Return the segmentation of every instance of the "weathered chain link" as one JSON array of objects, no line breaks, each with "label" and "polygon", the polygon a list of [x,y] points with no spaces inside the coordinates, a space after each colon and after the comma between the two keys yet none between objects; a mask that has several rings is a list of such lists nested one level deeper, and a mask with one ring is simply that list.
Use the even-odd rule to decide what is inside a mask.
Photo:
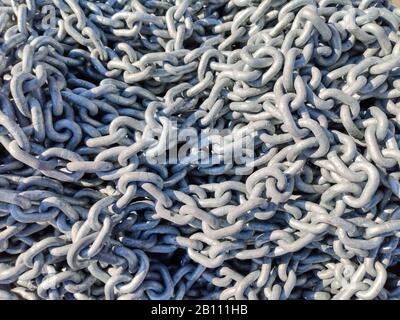
[{"label": "weathered chain link", "polygon": [[[0,0],[0,299],[399,299],[400,215],[400,11],[385,0],[96,0]],[[252,161],[226,161],[225,154],[242,150]],[[206,136],[205,142],[172,140],[173,136]],[[252,141],[254,147],[242,147]]]}]

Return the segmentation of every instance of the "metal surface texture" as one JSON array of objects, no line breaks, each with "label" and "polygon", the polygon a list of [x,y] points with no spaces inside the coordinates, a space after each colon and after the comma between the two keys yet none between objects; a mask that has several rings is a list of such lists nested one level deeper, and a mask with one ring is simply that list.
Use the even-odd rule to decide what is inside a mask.
[{"label": "metal surface texture", "polygon": [[400,175],[400,11],[388,1],[366,0],[100,0],[0,0],[0,299],[237,299],[283,300],[288,299],[399,299]]}]

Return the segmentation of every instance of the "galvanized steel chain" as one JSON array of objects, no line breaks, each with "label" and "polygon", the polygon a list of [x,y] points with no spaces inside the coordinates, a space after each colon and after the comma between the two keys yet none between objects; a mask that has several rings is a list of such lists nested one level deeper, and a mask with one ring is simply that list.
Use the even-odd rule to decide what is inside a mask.
[{"label": "galvanized steel chain", "polygon": [[399,299],[400,215],[400,11],[384,0],[97,0],[0,0],[0,299]]}]

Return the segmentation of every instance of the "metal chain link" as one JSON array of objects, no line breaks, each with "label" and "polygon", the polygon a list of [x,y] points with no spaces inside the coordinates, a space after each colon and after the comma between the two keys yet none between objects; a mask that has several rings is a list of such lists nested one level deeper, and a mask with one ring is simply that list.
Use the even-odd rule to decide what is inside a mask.
[{"label": "metal chain link", "polygon": [[96,0],[0,0],[0,299],[400,299],[399,255],[400,219],[400,31],[400,11],[385,0]]}]

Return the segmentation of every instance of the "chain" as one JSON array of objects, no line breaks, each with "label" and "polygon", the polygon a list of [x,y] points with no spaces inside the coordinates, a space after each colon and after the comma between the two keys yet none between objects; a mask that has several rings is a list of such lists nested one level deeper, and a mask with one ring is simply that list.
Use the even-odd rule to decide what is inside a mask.
[{"label": "chain", "polygon": [[385,0],[117,0],[0,0],[0,299],[348,299],[399,299],[400,175],[400,11]]}]

